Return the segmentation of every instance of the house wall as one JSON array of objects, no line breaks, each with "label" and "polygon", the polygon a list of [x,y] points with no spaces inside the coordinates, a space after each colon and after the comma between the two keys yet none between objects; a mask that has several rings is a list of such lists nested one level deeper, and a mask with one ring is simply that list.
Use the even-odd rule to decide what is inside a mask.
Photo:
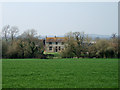
[{"label": "house wall", "polygon": [[[52,44],[49,44],[49,42],[46,42],[45,45],[46,52],[59,52],[63,50],[64,48],[64,44],[63,44],[60,42],[59,41],[57,45],[56,46],[56,42],[52,42]],[[49,50],[50,45],[52,48],[52,50]],[[59,49],[60,46],[60,51]],[[57,48],[56,49],[56,47],[57,47]]]}]

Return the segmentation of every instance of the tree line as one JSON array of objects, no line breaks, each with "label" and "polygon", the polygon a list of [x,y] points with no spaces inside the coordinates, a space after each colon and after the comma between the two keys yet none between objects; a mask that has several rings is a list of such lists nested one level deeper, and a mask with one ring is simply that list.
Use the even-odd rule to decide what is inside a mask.
[{"label": "tree line", "polygon": [[2,31],[3,35],[2,38],[3,36],[2,41],[2,58],[45,58],[45,57],[44,53],[43,55],[44,49],[43,41],[39,39],[39,35],[38,37],[37,34],[36,30],[32,29],[27,30],[22,33],[21,35],[17,35],[19,31],[18,27],[15,26],[11,27],[9,25],[5,25],[7,26],[4,26]]},{"label": "tree line", "polygon": [[118,47],[120,50],[120,46],[118,46],[118,38],[116,34],[113,34],[110,39],[101,39],[97,38],[94,40],[93,40],[82,32],[81,33],[79,32],[70,32],[66,34],[66,36],[68,39],[66,43],[65,50],[61,52],[61,56],[64,58],[71,58],[75,57],[79,58],[83,57],[81,58],[118,58],[119,56]]},{"label": "tree line", "polygon": [[[102,39],[96,38],[98,39],[93,40],[85,34],[82,32],[68,32],[70,33],[66,33],[65,36],[67,39],[65,43],[65,49],[60,52],[61,57],[64,58],[75,58],[73,57],[82,58],[118,58],[119,56],[118,48],[119,49],[120,49],[120,45],[118,43],[119,40],[117,35],[115,34],[112,35],[110,39]],[[2,32],[2,58],[47,58],[47,56],[48,55],[44,54],[45,46],[45,42],[42,38],[41,40],[39,34],[38,36],[36,30],[32,29],[27,30],[22,33],[23,34],[18,35],[19,31],[18,27],[17,26],[13,26],[7,25],[3,27]]]}]

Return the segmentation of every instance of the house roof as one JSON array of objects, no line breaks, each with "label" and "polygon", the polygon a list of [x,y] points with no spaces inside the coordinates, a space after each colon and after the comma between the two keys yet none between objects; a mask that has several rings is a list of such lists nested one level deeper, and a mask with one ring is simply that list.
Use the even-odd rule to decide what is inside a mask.
[{"label": "house roof", "polygon": [[64,42],[68,39],[66,37],[46,37],[46,42]]}]

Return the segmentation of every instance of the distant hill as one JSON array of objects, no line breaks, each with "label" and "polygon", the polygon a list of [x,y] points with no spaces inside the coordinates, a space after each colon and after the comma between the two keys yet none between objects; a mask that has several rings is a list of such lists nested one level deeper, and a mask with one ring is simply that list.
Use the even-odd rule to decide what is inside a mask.
[{"label": "distant hill", "polygon": [[89,34],[87,35],[93,39],[97,38],[104,39],[110,39],[112,37],[109,35],[101,35],[93,34]]}]

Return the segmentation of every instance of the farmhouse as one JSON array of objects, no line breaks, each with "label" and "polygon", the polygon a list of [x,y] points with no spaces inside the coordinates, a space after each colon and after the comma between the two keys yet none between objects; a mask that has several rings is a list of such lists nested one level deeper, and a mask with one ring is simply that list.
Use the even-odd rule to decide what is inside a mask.
[{"label": "farmhouse", "polygon": [[[67,37],[58,37],[54,36],[56,37],[47,37],[43,40],[44,42],[45,52],[60,52],[65,49],[65,42],[67,41]],[[90,41],[89,45],[92,45],[96,43],[97,42],[91,41]],[[86,44],[88,43],[84,41],[83,43]]]},{"label": "farmhouse", "polygon": [[65,46],[64,47],[66,40],[66,38],[64,37],[58,37],[54,36],[56,37],[46,37],[45,42],[45,52],[62,52],[60,51],[64,50]]}]

